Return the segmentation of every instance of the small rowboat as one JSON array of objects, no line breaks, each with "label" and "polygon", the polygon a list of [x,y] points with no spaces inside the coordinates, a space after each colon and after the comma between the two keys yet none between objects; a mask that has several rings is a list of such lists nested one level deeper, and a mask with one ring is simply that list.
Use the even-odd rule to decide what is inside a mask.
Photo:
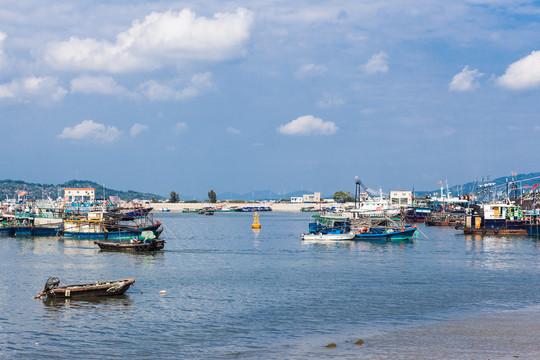
[{"label": "small rowboat", "polygon": [[355,237],[355,233],[350,233],[340,234],[330,233],[324,234],[319,233],[315,234],[302,234],[302,240],[306,241],[310,240],[323,241],[336,241],[351,240]]},{"label": "small rowboat", "polygon": [[100,281],[92,283],[58,286],[60,281],[56,276],[48,279],[43,291],[35,297],[39,298],[45,295],[54,298],[68,298],[91,297],[95,297],[121,295],[127,291],[131,285],[135,282],[134,278],[116,280]]},{"label": "small rowboat", "polygon": [[101,250],[118,251],[153,251],[160,250],[164,248],[165,240],[152,240],[148,241],[124,242],[117,242],[95,241],[94,243],[99,246]]}]

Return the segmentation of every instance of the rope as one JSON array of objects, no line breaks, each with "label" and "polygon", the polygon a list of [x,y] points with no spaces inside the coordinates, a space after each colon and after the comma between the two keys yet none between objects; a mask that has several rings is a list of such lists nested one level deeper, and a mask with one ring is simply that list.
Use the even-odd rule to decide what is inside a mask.
[{"label": "rope", "polygon": [[178,238],[170,229],[163,224],[162,223],[163,228],[169,232],[174,238]]},{"label": "rope", "polygon": [[425,236],[424,237],[428,240],[430,240],[429,236],[428,238],[426,234],[419,229],[419,227],[415,228],[421,233],[423,233],[421,234]]}]

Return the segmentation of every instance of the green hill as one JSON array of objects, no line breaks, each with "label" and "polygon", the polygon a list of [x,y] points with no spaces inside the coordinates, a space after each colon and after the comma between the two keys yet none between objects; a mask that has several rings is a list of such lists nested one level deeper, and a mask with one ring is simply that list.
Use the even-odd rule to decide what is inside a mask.
[{"label": "green hill", "polygon": [[19,180],[13,180],[7,179],[5,180],[0,180],[0,192],[2,200],[9,198],[17,198],[17,194],[24,191],[27,191],[27,197],[31,199],[37,199],[48,198],[55,199],[64,195],[64,188],[94,188],[96,191],[96,198],[109,198],[109,196],[117,196],[121,199],[127,201],[135,199],[150,200],[154,199],[161,200],[166,198],[156,194],[137,192],[132,190],[122,191],[108,188],[95,182],[86,180],[70,180],[63,184],[53,185],[55,184],[47,184],[29,183]]}]

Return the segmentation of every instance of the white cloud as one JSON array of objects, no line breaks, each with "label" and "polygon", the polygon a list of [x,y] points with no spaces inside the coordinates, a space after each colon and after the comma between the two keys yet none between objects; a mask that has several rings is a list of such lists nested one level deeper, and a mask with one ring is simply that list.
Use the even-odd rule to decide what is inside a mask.
[{"label": "white cloud", "polygon": [[184,122],[180,122],[176,124],[173,129],[176,134],[177,135],[178,135],[183,132],[187,130],[187,124]]},{"label": "white cloud", "polygon": [[6,64],[6,57],[3,48],[3,44],[8,35],[4,34],[6,33],[0,32],[0,69],[4,67]]},{"label": "white cloud", "polygon": [[28,77],[26,78],[13,80],[12,82],[4,84],[0,84],[0,99],[10,99],[20,101],[27,101],[34,99],[38,102],[45,103],[51,101],[58,101],[64,98],[67,92],[65,89],[58,85],[58,79],[53,77]]},{"label": "white cloud", "polygon": [[235,128],[231,127],[227,127],[227,132],[231,134],[241,134],[241,131]]},{"label": "white cloud", "polygon": [[66,127],[58,136],[58,138],[70,140],[92,141],[101,142],[113,142],[121,136],[121,132],[115,127],[93,122],[92,120],[85,120],[73,127]]},{"label": "white cloud", "polygon": [[284,125],[282,125],[278,128],[278,132],[285,135],[332,135],[337,131],[338,127],[332,122],[328,121],[326,122],[321,119],[315,117],[311,115],[306,115],[298,118]]},{"label": "white cloud", "polygon": [[209,71],[204,73],[193,75],[188,86],[182,89],[177,89],[171,86],[163,84],[153,80],[148,81],[140,85],[140,91],[151,100],[160,101],[165,101],[170,100],[177,101],[195,97],[207,92],[214,90],[215,86],[212,82],[212,75]]},{"label": "white cloud", "polygon": [[80,92],[79,93],[91,94],[93,93],[106,95],[123,94],[127,94],[128,92],[125,88],[117,84],[113,78],[106,76],[81,76],[71,80],[71,92],[74,93]]},{"label": "white cloud", "polygon": [[498,78],[498,84],[506,88],[514,90],[518,90],[535,88],[540,86],[540,51],[533,51],[531,54],[511,64],[507,69],[504,75]]},{"label": "white cloud", "polygon": [[301,79],[309,77],[314,77],[323,75],[326,71],[327,70],[325,66],[321,65],[309,64],[303,64],[295,73],[295,77]]},{"label": "white cloud", "polygon": [[345,100],[340,97],[340,96],[332,94],[326,93],[323,94],[323,99],[315,103],[316,106],[322,108],[326,108],[336,106],[340,106],[345,104]]},{"label": "white cloud", "polygon": [[456,91],[470,91],[475,89],[479,87],[478,79],[485,75],[477,70],[478,69],[469,70],[468,66],[465,66],[462,71],[454,76],[449,86],[449,90]]},{"label": "white cloud", "polygon": [[249,37],[253,16],[251,12],[239,7],[235,13],[216,13],[213,18],[199,17],[189,9],[176,12],[171,10],[162,13],[152,12],[142,21],[135,20],[130,29],[117,35],[114,43],[108,41],[89,38],[70,37],[68,41],[48,43],[43,55],[46,62],[55,68],[70,70],[84,70],[118,72],[126,72],[138,70],[149,70],[168,65],[178,65],[179,61],[190,60],[207,60],[218,61],[243,56],[245,43]]},{"label": "white cloud", "polygon": [[388,56],[385,52],[380,52],[373,55],[370,59],[363,67],[364,71],[369,74],[384,73],[388,72],[388,66],[387,64]]},{"label": "white cloud", "polygon": [[148,126],[136,123],[136,124],[133,125],[130,131],[130,136],[133,138],[137,136],[139,134],[144,131],[148,131],[149,129],[149,127]]}]

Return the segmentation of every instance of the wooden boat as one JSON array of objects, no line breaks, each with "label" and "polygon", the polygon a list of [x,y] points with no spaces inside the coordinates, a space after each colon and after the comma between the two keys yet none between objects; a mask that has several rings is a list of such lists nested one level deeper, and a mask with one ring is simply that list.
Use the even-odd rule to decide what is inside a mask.
[{"label": "wooden boat", "polygon": [[307,240],[326,241],[338,241],[351,240],[355,237],[355,233],[347,233],[343,234],[335,233],[317,233],[315,234],[302,234],[302,240],[307,241]]},{"label": "wooden boat", "polygon": [[44,290],[34,298],[39,298],[45,295],[48,297],[57,298],[69,298],[92,297],[109,296],[120,295],[126,292],[135,281],[135,279],[131,278],[116,280],[100,281],[92,283],[58,286],[60,280],[56,277],[52,277],[47,280]]},{"label": "wooden boat", "polygon": [[143,241],[142,240],[131,242],[118,242],[98,241],[94,241],[95,244],[99,246],[101,250],[118,251],[155,251],[160,250],[164,248],[165,240],[158,240],[154,239]]}]

